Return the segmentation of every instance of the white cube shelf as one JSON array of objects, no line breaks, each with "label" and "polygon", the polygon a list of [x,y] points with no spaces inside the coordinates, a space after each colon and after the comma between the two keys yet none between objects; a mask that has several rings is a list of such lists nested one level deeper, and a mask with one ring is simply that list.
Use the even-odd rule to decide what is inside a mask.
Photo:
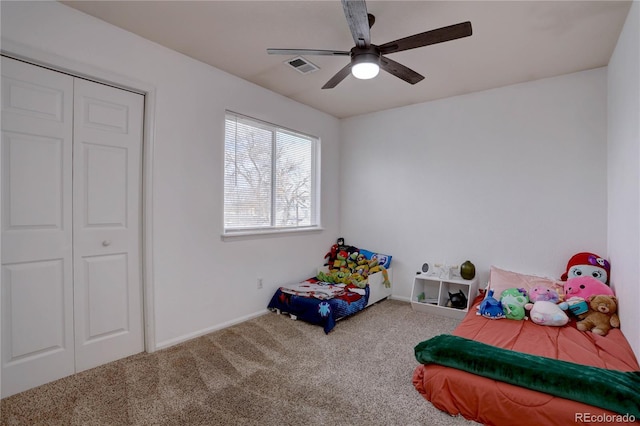
[{"label": "white cube shelf", "polygon": [[[415,276],[412,289],[411,302],[412,308],[417,311],[428,312],[448,317],[460,319],[464,317],[468,311],[478,293],[478,283],[477,278],[469,280],[458,278],[445,279],[440,277],[421,273]],[[446,306],[449,300],[449,293],[457,293],[461,290],[467,299],[467,305],[464,309],[460,309]],[[424,300],[418,301],[418,295],[424,294]]]}]

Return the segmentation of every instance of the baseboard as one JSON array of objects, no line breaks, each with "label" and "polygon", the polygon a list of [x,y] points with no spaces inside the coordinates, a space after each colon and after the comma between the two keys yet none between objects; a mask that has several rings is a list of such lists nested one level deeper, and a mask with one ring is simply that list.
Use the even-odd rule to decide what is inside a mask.
[{"label": "baseboard", "polygon": [[157,343],[156,350],[161,350],[193,339],[235,325],[261,316],[270,312],[266,309],[241,317],[207,328],[196,331],[182,336]]},{"label": "baseboard", "polygon": [[399,301],[403,302],[410,303],[411,301],[410,297],[405,297],[392,295],[390,298],[390,299]]}]

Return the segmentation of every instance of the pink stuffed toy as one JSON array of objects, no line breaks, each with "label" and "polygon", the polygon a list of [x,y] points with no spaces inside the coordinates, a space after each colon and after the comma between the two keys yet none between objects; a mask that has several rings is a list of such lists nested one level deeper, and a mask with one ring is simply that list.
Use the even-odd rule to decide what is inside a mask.
[{"label": "pink stuffed toy", "polygon": [[549,301],[553,303],[559,303],[559,296],[556,290],[546,286],[542,285],[538,285],[530,289],[528,293],[529,300],[533,303],[537,301]]},{"label": "pink stuffed toy", "polygon": [[611,288],[599,280],[589,275],[569,279],[564,285],[565,298],[568,299],[574,297],[578,297],[586,300],[593,295],[606,295],[613,296],[614,294]]}]

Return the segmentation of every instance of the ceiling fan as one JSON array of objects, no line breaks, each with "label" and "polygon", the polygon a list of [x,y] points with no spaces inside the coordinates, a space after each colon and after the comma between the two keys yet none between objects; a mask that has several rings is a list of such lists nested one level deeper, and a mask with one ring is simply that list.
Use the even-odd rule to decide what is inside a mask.
[{"label": "ceiling fan", "polygon": [[409,68],[384,56],[388,54],[444,42],[473,35],[470,21],[424,32],[379,45],[372,44],[370,40],[370,29],[375,21],[375,17],[367,12],[365,0],[342,0],[343,9],[354,40],[356,45],[349,51],[306,49],[290,49],[268,48],[267,54],[302,55],[350,56],[351,61],[328,81],[321,89],[332,89],[351,73],[358,79],[367,79],[375,77],[378,73],[380,68],[401,79],[411,84],[415,84],[422,80],[423,76]]}]

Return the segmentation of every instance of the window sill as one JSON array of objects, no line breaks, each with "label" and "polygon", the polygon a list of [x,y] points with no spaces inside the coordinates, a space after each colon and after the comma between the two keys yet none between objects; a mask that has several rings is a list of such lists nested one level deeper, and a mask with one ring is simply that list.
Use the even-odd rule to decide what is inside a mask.
[{"label": "window sill", "polygon": [[221,241],[229,241],[248,240],[265,238],[269,238],[291,236],[301,234],[317,233],[321,232],[325,229],[321,227],[310,227],[308,228],[301,228],[259,231],[255,230],[247,231],[240,231],[223,234],[221,236]]}]

